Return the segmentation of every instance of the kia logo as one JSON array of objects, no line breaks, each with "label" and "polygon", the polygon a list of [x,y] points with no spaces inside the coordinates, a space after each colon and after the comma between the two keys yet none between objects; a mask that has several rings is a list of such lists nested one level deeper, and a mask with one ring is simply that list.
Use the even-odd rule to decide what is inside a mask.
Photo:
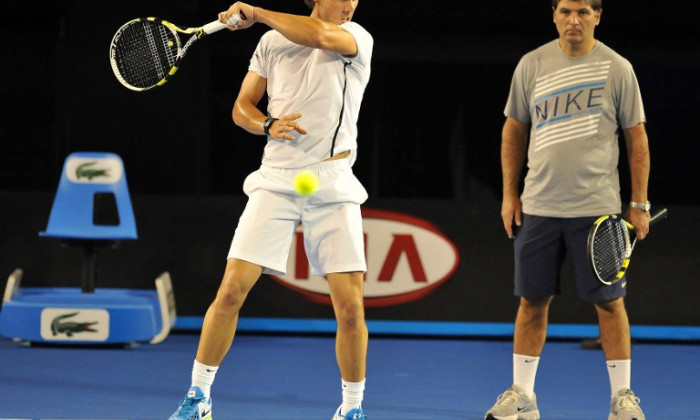
[{"label": "kia logo", "polygon": [[[455,272],[459,263],[459,253],[453,242],[431,223],[415,217],[395,212],[370,209],[362,209],[368,269],[365,278],[365,307],[391,306],[421,299],[432,292]],[[299,226],[291,248],[285,276],[269,276],[281,284],[303,295],[308,299],[318,303],[331,304],[326,278],[311,275],[303,244],[303,234]]]}]

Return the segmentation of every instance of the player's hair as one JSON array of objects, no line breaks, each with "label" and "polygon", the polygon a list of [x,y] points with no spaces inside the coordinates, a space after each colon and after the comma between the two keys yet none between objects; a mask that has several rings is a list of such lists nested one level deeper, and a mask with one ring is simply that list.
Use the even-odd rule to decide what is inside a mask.
[{"label": "player's hair", "polygon": [[311,9],[313,9],[315,2],[315,0],[304,0],[305,4]]},{"label": "player's hair", "polygon": [[[581,1],[589,5],[590,5],[593,10],[598,11],[602,9],[602,0],[574,0],[577,1]],[[552,0],[552,6],[555,10],[556,9],[560,0]],[[308,0],[305,0],[307,3],[308,5]]]}]

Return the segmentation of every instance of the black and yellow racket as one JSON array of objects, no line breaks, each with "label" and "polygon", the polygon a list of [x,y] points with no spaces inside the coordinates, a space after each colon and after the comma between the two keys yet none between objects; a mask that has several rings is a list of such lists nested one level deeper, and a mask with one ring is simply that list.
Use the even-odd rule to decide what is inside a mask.
[{"label": "black and yellow racket", "polygon": [[[589,262],[593,272],[599,281],[606,285],[613,285],[622,279],[629,265],[632,252],[636,243],[636,236],[633,225],[617,215],[603,215],[595,221],[589,233],[587,247]],[[667,209],[663,208],[654,214],[650,221],[650,226],[666,218],[668,213]]]},{"label": "black and yellow racket", "polygon": [[[182,60],[191,46],[198,40],[206,35],[211,34],[226,28],[225,24],[215,21],[209,23],[201,27],[189,28],[183,28],[161,19],[153,17],[133,19],[118,29],[112,40],[109,53],[111,66],[118,81],[126,87],[134,91],[145,91],[164,84],[175,74]],[[232,27],[241,19],[245,20],[245,16],[233,15],[228,22]],[[183,44],[178,34],[192,35],[189,39]]]}]

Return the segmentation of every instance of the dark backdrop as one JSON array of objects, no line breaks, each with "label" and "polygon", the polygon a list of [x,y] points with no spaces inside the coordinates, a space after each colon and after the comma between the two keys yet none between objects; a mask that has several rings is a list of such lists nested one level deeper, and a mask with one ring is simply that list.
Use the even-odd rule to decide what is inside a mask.
[{"label": "dark backdrop", "polygon": [[[208,23],[229,2],[185,0],[125,0],[119,1],[59,0],[35,3],[15,2],[5,5],[2,17],[6,35],[0,43],[3,64],[0,68],[2,103],[0,189],[53,191],[65,155],[78,149],[105,149],[121,154],[125,159],[133,193],[222,194],[238,193],[244,176],[259,163],[263,141],[234,126],[229,113],[256,42],[266,28],[262,24],[239,33],[219,33],[193,48],[173,81],[161,89],[145,93],[130,92],[115,81],[108,60],[108,46],[115,29],[132,17],[156,15],[186,26]],[[433,2],[362,0],[355,18],[374,35],[373,73],[363,103],[360,120],[360,157],[355,171],[368,184],[374,197],[408,197],[451,198],[460,180],[454,179],[449,159],[462,158],[464,173],[495,191],[500,191],[498,156],[503,109],[513,69],[521,55],[556,36],[548,2],[496,2],[449,1]],[[691,14],[672,8],[650,7],[657,2],[634,2],[634,6],[608,1],[596,36],[634,63],[646,105],[653,160],[650,196],[655,202],[700,204],[700,194],[687,193],[687,179],[692,179],[700,146],[696,140],[694,114],[700,102],[700,51],[692,36],[697,28]],[[261,6],[297,13],[308,13],[301,0],[264,0]]]},{"label": "dark backdrop", "polygon": [[[202,314],[217,285],[230,238],[243,202],[241,188],[244,177],[259,165],[264,140],[234,126],[229,115],[250,56],[265,27],[258,25],[244,32],[215,34],[192,49],[175,78],[162,88],[146,93],[130,92],[116,81],[109,66],[108,45],[117,27],[135,16],[158,16],[184,26],[197,26],[212,20],[230,4],[223,1],[171,0],[61,0],[5,3],[0,17],[5,30],[0,45],[0,142],[0,227],[2,234],[2,271],[24,266],[28,284],[67,284],[79,265],[80,257],[35,237],[44,226],[66,154],[82,149],[117,152],[124,159],[141,239],[106,257],[105,284],[136,285],[151,282],[159,269],[173,270],[180,313]],[[511,308],[494,313],[489,306],[502,301],[512,307],[510,245],[503,237],[498,216],[500,193],[499,149],[502,114],[513,68],[524,53],[556,37],[549,2],[400,1],[362,0],[355,17],[376,38],[371,79],[364,99],[359,124],[359,159],[354,169],[372,195],[367,206],[405,211],[429,219],[436,204],[445,210],[436,222],[468,253],[479,247],[468,245],[473,228],[488,227],[490,257],[498,259],[495,270],[482,266],[473,277],[458,271],[441,296],[456,299],[468,296],[477,309],[439,318],[495,320],[512,320]],[[597,37],[633,62],[645,102],[652,153],[651,201],[678,208],[687,220],[695,220],[700,197],[691,187],[700,150],[695,131],[695,114],[700,96],[700,51],[696,43],[697,23],[694,14],[648,1],[624,2],[607,0]],[[697,295],[696,244],[679,244],[682,255],[665,261],[677,271],[665,275],[687,281],[686,298]],[[308,14],[302,0],[264,0],[257,4],[275,10]],[[289,316],[295,313],[266,301],[258,307],[254,296],[249,305],[251,313]],[[444,308],[436,291],[434,305],[404,307],[419,317],[432,318]],[[572,298],[560,309],[573,321],[589,320],[591,313],[579,309]],[[190,301],[183,295],[194,284],[205,285],[207,292]],[[623,200],[629,199],[626,162],[622,153]],[[401,319],[400,307],[371,315]],[[262,283],[266,293],[286,295],[272,284]],[[691,317],[667,321],[675,323],[696,323],[695,313]],[[475,283],[454,293],[465,276]],[[654,311],[646,314],[648,324],[658,320]],[[482,218],[480,222],[468,221],[471,214]],[[658,273],[646,276],[652,285]],[[127,270],[128,280],[115,274]],[[500,288],[492,289],[496,277]]]}]

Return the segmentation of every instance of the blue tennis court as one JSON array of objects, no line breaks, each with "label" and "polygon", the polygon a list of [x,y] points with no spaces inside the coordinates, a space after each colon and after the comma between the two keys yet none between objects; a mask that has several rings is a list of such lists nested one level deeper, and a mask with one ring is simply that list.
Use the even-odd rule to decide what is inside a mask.
[{"label": "blue tennis court", "polygon": [[[163,343],[130,348],[27,346],[7,340],[0,341],[0,393],[6,397],[0,411],[2,419],[129,420],[167,419],[189,386],[190,371],[199,335],[179,333],[169,336]],[[363,407],[372,420],[419,420],[479,419],[511,381],[512,343],[508,340],[372,337],[369,346],[367,388]],[[291,420],[328,419],[339,402],[340,382],[334,357],[334,339],[329,336],[269,335],[240,334],[218,374],[213,388],[214,418],[221,420]],[[585,420],[607,418],[609,387],[602,351],[581,349],[579,341],[555,341],[547,344],[540,365],[536,388],[542,418],[549,420]],[[633,347],[633,386],[649,419],[660,420],[700,419],[700,403],[696,397],[700,379],[700,347],[696,344],[660,343],[636,343]]]}]

